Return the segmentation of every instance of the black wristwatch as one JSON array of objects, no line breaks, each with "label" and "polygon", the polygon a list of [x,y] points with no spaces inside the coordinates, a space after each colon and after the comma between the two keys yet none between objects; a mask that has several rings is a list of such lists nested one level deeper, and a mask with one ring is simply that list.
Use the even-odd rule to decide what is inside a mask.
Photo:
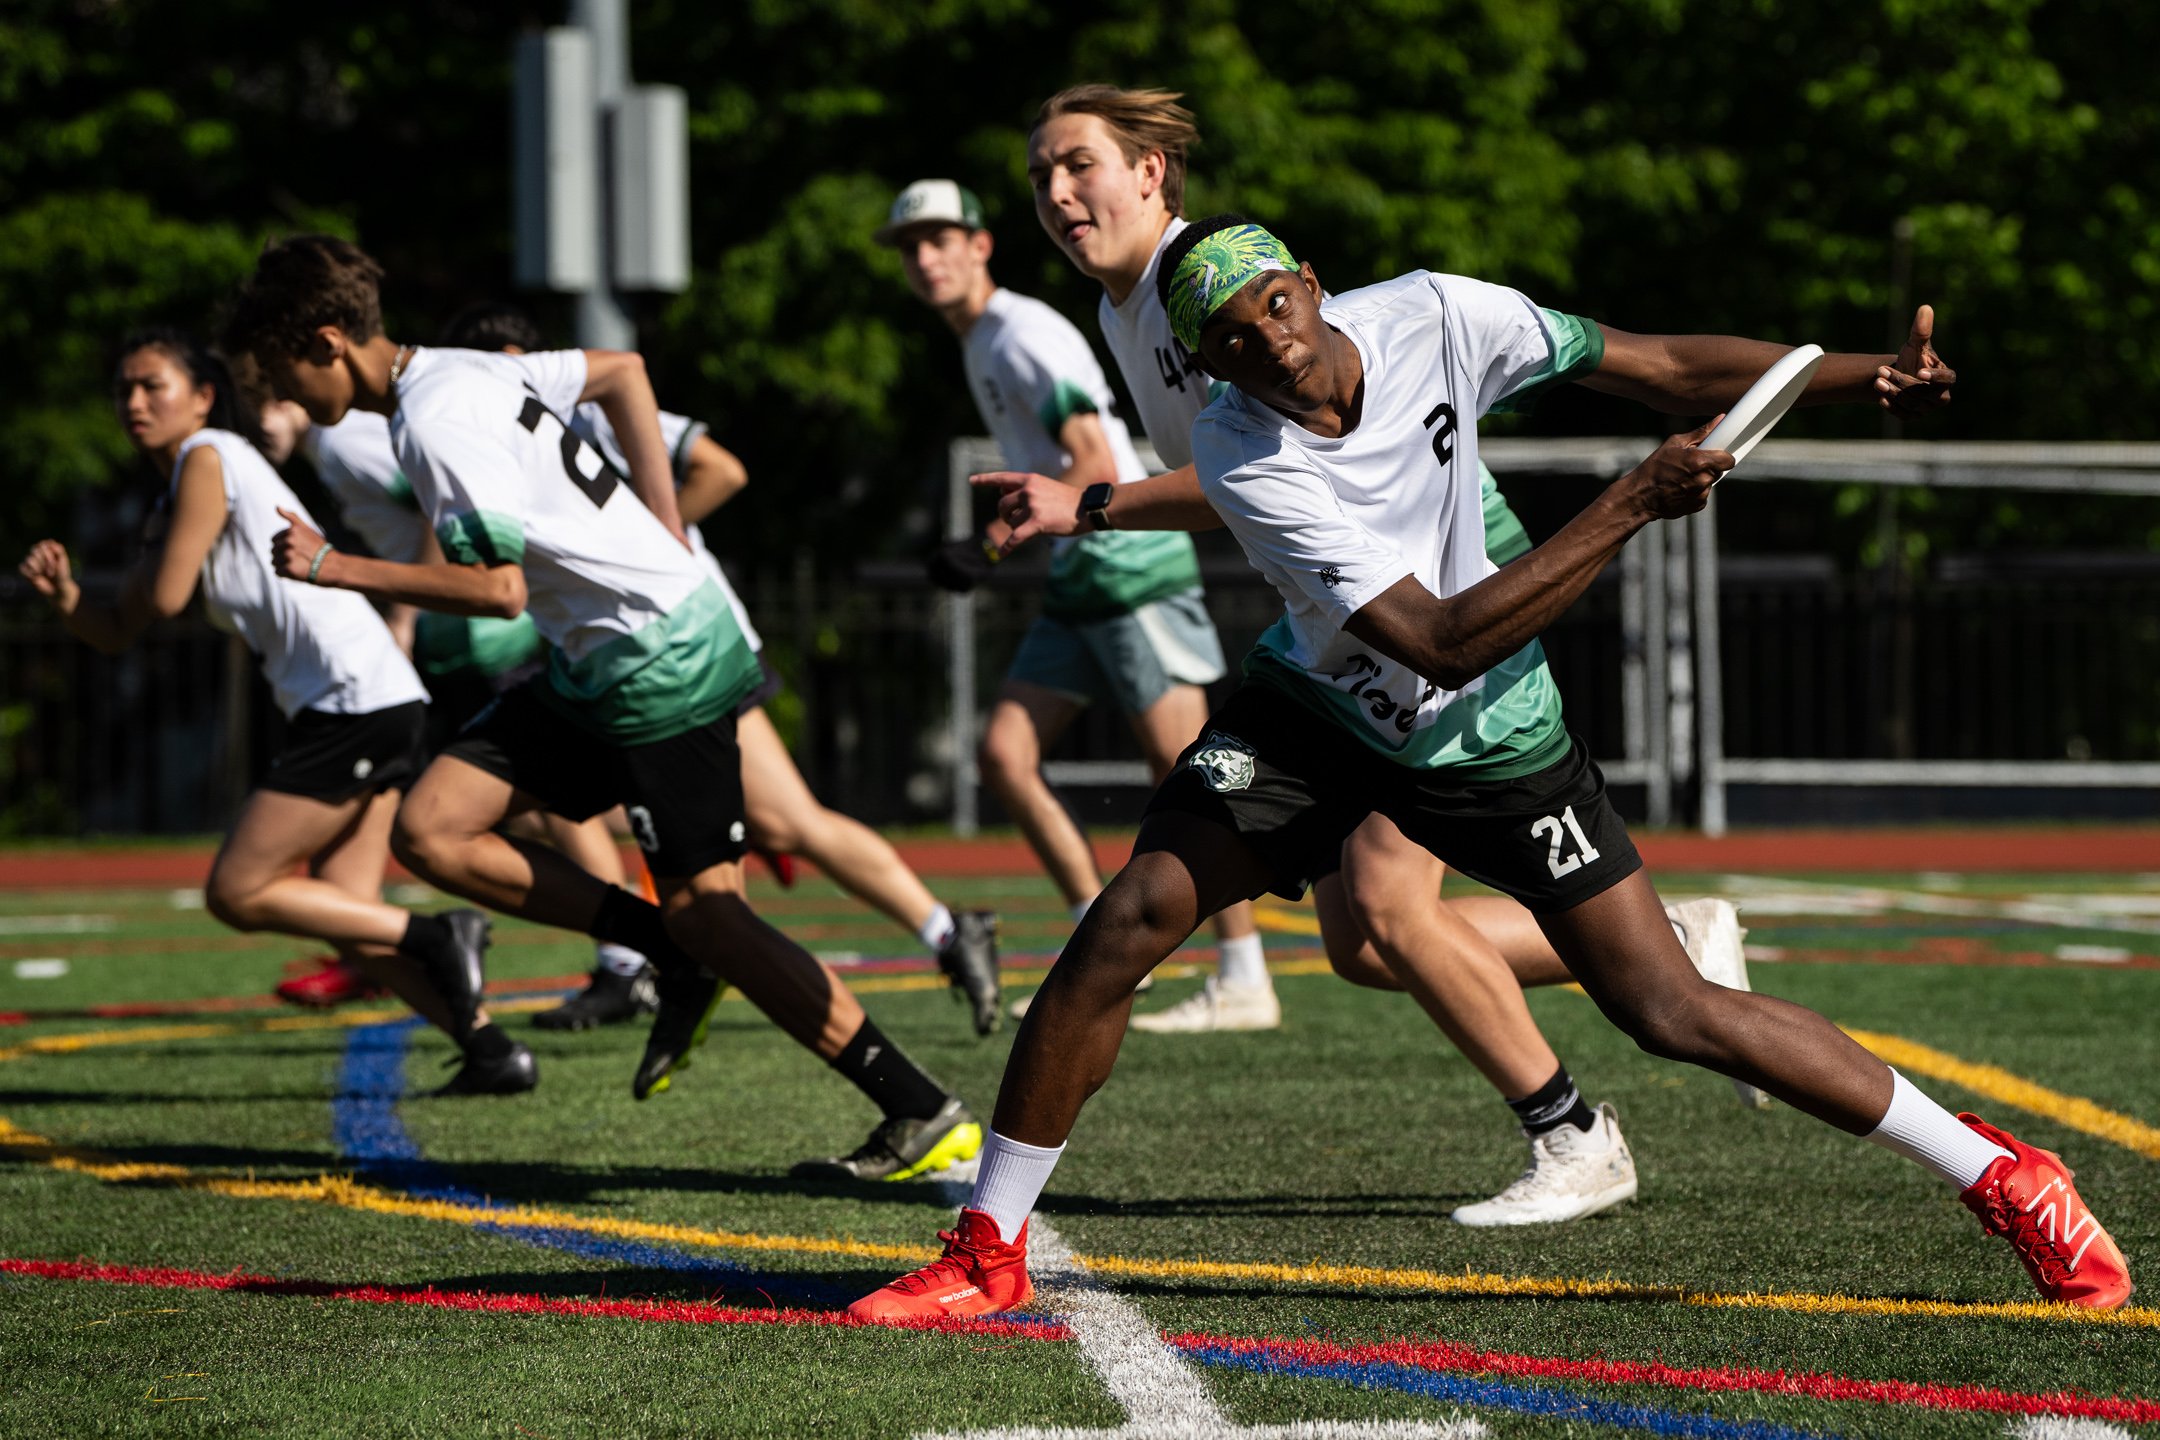
[{"label": "black wristwatch", "polygon": [[1082,491],[1078,507],[1081,517],[1090,529],[1100,531],[1110,529],[1107,511],[1116,489],[1115,482],[1098,482],[1088,486]]}]

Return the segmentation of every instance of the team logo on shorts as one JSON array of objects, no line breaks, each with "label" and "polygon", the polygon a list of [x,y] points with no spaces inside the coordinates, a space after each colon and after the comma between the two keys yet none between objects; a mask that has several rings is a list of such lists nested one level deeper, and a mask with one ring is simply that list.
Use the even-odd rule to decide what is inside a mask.
[{"label": "team logo on shorts", "polygon": [[1212,791],[1225,792],[1248,789],[1255,776],[1255,754],[1244,742],[1220,732],[1210,731],[1189,762],[1190,767],[1199,772],[1204,782]]},{"label": "team logo on shorts", "polygon": [[374,767],[371,759],[363,757],[355,762],[352,769],[352,778],[365,780],[371,773]]},{"label": "team logo on shorts", "polygon": [[649,810],[642,806],[628,806],[626,810],[626,815],[635,838],[643,851],[649,853],[657,851],[660,842],[655,824]]},{"label": "team logo on shorts", "polygon": [[746,837],[746,828],[744,822],[736,821],[730,825],[728,837],[731,843],[742,843]]}]

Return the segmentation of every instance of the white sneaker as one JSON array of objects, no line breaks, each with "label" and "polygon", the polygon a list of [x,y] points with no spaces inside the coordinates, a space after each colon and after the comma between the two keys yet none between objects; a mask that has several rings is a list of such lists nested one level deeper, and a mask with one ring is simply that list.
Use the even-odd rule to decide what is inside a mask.
[{"label": "white sneaker", "polygon": [[1464,1226],[1489,1227],[1563,1222],[1594,1214],[1635,1197],[1638,1187],[1633,1158],[1618,1128],[1616,1112],[1609,1103],[1597,1106],[1597,1123],[1589,1133],[1564,1123],[1541,1135],[1530,1137],[1531,1163],[1513,1183],[1492,1199],[1456,1209],[1451,1218]]},{"label": "white sneaker", "polygon": [[1269,1030],[1281,1026],[1281,1007],[1272,986],[1221,986],[1218,977],[1208,976],[1201,990],[1162,1011],[1132,1016],[1131,1029],[1154,1033],[1200,1033]]},{"label": "white sneaker", "polygon": [[[1680,934],[1687,956],[1704,979],[1724,987],[1744,991],[1751,990],[1742,941],[1747,931],[1740,926],[1735,908],[1723,899],[1703,898],[1665,907],[1668,918]],[[1752,1084],[1736,1079],[1731,1081],[1740,1103],[1749,1108],[1767,1110],[1774,1104],[1771,1096]]]}]

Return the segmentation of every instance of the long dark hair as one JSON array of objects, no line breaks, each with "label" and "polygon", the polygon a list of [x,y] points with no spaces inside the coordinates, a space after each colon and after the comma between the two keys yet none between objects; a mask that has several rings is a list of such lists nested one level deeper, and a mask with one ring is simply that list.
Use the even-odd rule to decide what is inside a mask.
[{"label": "long dark hair", "polygon": [[231,431],[259,446],[261,442],[259,416],[256,408],[244,402],[226,359],[190,333],[172,326],[150,326],[133,329],[122,340],[114,356],[114,370],[130,356],[145,349],[157,349],[171,358],[197,387],[211,386],[214,398],[205,422],[209,427]]}]

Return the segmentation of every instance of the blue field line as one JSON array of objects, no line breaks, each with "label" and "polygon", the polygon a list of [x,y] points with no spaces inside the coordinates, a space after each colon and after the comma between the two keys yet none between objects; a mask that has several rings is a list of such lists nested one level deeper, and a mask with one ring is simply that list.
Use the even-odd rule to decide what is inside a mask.
[{"label": "blue field line", "polygon": [[[405,1065],[411,1036],[424,1023],[416,1018],[355,1028],[350,1034],[337,1075],[332,1111],[332,1134],[341,1156],[370,1179],[420,1198],[501,1211],[511,1207],[462,1185],[451,1170],[427,1158],[403,1124],[398,1105],[405,1091]],[[797,1276],[776,1274],[733,1262],[665,1247],[568,1230],[481,1224],[475,1230],[605,1263],[634,1268],[675,1272],[732,1288],[781,1293],[807,1303],[840,1306],[855,1298],[854,1292]]]},{"label": "blue field line", "polygon": [[1439,1374],[1411,1367],[1383,1364],[1305,1362],[1281,1356],[1221,1349],[1180,1347],[1178,1353],[1207,1365],[1263,1374],[1336,1381],[1367,1389],[1390,1390],[1466,1406],[1502,1410],[1666,1436],[1681,1440],[1834,1440],[1824,1432],[1803,1430],[1768,1422],[1727,1420],[1704,1414],[1669,1410],[1634,1403],[1587,1398],[1565,1389],[1519,1385]]}]

